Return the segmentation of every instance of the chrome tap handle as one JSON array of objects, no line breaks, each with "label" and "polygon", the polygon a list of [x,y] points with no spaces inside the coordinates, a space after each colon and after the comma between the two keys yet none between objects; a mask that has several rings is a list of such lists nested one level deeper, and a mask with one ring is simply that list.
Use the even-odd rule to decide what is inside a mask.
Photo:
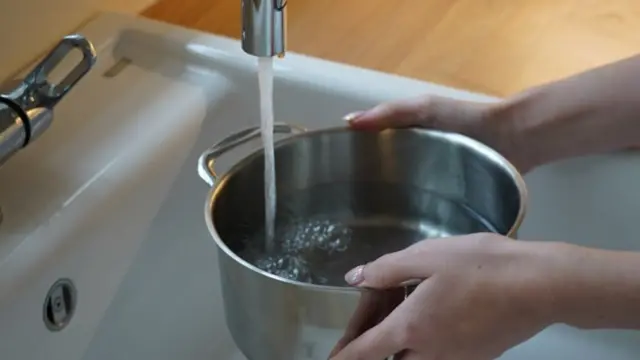
[{"label": "chrome tap handle", "polygon": [[[84,37],[78,34],[73,34],[64,37],[50,53],[37,65],[33,69],[25,78],[17,90],[19,93],[13,92],[15,99],[25,108],[44,107],[51,108],[57,104],[68,92],[92,67],[96,61],[96,52],[92,44]],[[57,84],[53,84],[49,82],[48,78],[51,73],[60,63],[73,49],[78,49],[82,54],[82,58],[78,64]]]},{"label": "chrome tap handle", "polygon": [[[0,166],[16,152],[27,145],[45,131],[51,123],[53,118],[53,108],[93,66],[96,61],[96,52],[92,44],[81,35],[74,34],[65,37],[45,56],[19,84],[10,90],[0,94]],[[74,49],[78,49],[82,54],[82,60],[57,84],[50,83],[48,78],[53,70]]]}]

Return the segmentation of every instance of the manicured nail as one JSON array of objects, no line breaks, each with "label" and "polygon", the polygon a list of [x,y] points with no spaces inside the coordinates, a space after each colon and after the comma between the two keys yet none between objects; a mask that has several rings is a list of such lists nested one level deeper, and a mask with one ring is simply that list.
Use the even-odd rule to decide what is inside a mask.
[{"label": "manicured nail", "polygon": [[360,284],[364,281],[364,273],[363,275],[364,266],[362,265],[351,270],[345,275],[345,279],[347,283],[351,285],[356,286]]},{"label": "manicured nail", "polygon": [[366,112],[363,111],[358,111],[347,114],[345,117],[344,115],[343,119],[344,121],[349,122],[356,120]]}]

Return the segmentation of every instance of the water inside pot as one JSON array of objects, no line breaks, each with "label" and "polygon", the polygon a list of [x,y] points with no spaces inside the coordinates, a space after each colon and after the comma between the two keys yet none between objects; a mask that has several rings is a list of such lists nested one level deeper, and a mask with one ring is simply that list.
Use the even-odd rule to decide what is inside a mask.
[{"label": "water inside pot", "polygon": [[274,251],[268,252],[265,248],[265,236],[264,226],[256,230],[255,224],[244,227],[244,231],[237,227],[233,234],[224,234],[227,239],[233,238],[242,240],[227,242],[236,245],[232,248],[239,256],[263,270],[286,279],[322,285],[345,286],[344,275],[352,267],[369,262],[384,254],[400,250],[424,239],[486,231],[497,232],[495,227],[464,204],[446,198],[435,193],[411,186],[377,182],[344,183],[320,184],[304,190],[280,191],[278,195]]}]

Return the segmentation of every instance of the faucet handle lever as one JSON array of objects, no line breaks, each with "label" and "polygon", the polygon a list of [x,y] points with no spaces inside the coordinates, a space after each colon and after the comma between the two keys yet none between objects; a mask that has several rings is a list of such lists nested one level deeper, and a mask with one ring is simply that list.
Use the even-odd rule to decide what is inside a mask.
[{"label": "faucet handle lever", "polygon": [[[26,95],[32,97],[28,100],[39,102],[38,104],[29,104],[33,107],[43,106],[51,108],[57,104],[67,93],[92,67],[96,61],[96,51],[91,43],[84,36],[77,34],[73,34],[64,37],[53,50],[47,54],[45,58],[37,65],[33,69],[26,77],[23,81],[25,88]],[[73,49],[79,49],[83,57],[78,64],[57,84],[53,84],[49,82],[48,78],[51,73]]]},{"label": "faucet handle lever", "polygon": [[[64,37],[26,76],[23,80],[14,79],[10,85],[1,83],[0,94],[0,166],[15,153],[26,146],[45,131],[51,123],[53,118],[53,108],[96,63],[96,52],[92,44],[81,35],[73,34]],[[80,51],[82,58],[58,83],[50,81],[51,74],[69,54],[74,48]]]}]

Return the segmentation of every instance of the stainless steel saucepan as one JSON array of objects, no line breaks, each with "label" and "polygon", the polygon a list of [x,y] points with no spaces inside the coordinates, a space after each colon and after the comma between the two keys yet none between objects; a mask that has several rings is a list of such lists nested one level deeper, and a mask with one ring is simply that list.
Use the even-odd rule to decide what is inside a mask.
[{"label": "stainless steel saucepan", "polygon": [[524,218],[527,195],[524,181],[516,169],[496,151],[472,139],[458,134],[422,129],[402,129],[374,132],[335,128],[307,132],[285,124],[276,124],[274,132],[292,135],[275,143],[277,198],[275,249],[269,252],[265,248],[264,151],[257,151],[244,158],[219,179],[214,170],[214,160],[238,145],[259,137],[259,128],[250,128],[232,135],[204,152],[199,161],[199,174],[212,188],[206,201],[205,214],[206,223],[219,250],[219,266],[227,325],[237,345],[249,360],[326,360],[338,341],[347,341],[377,323],[403,299],[406,289],[383,291],[365,291],[346,286],[343,276],[350,268],[371,261],[384,254],[402,249],[422,239],[478,232],[491,231],[513,237]]}]

